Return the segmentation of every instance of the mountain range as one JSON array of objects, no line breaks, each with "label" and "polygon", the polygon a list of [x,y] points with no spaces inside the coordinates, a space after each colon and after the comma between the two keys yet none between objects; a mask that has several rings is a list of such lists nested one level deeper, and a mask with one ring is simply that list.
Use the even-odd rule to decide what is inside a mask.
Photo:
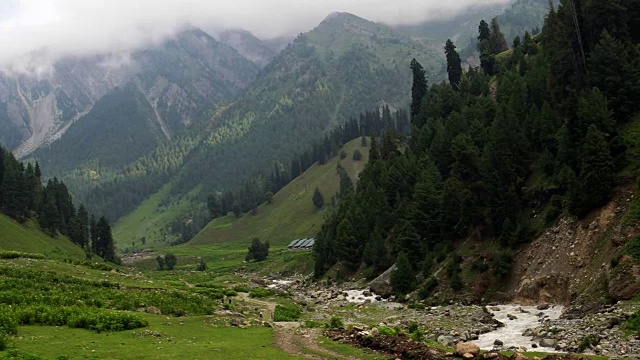
[{"label": "mountain range", "polygon": [[64,60],[56,65],[54,71],[37,79],[21,75],[3,75],[0,80],[0,142],[21,158],[41,162],[48,175],[63,178],[75,196],[95,213],[105,214],[112,222],[137,209],[144,200],[154,196],[168,209],[177,202],[191,202],[190,211],[179,215],[187,218],[203,210],[207,194],[236,188],[251,177],[263,175],[277,164],[286,164],[327,132],[363,111],[388,105],[393,109],[408,107],[410,92],[399,93],[412,78],[407,59],[415,58],[424,66],[431,83],[445,80],[442,39],[470,37],[479,19],[523,8],[536,19],[546,10],[546,6],[528,8],[522,4],[539,4],[539,0],[519,0],[507,10],[485,6],[475,16],[464,15],[447,37],[443,32],[425,42],[432,27],[427,24],[405,27],[391,27],[345,13],[332,13],[315,28],[291,41],[285,38],[265,42],[242,30],[230,30],[211,35],[197,28],[186,29],[164,43],[126,55]]}]

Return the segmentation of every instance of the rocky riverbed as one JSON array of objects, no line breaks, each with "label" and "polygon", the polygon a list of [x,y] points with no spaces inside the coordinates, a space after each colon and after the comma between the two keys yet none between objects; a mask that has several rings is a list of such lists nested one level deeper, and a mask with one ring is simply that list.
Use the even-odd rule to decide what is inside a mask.
[{"label": "rocky riverbed", "polygon": [[640,304],[625,303],[589,310],[576,307],[565,308],[551,305],[528,306],[510,305],[498,305],[488,306],[453,304],[440,306],[408,305],[395,302],[393,297],[385,299],[368,290],[358,290],[358,284],[328,287],[308,283],[301,279],[288,279],[284,281],[266,281],[267,284],[274,284],[278,291],[285,292],[305,308],[304,319],[325,322],[337,315],[347,324],[367,327],[372,325],[405,328],[411,323],[416,322],[424,332],[425,338],[450,346],[463,342],[473,341],[485,350],[520,350],[550,352],[576,352],[614,357],[640,357],[640,340],[620,329],[623,322],[636,311],[640,310]]}]

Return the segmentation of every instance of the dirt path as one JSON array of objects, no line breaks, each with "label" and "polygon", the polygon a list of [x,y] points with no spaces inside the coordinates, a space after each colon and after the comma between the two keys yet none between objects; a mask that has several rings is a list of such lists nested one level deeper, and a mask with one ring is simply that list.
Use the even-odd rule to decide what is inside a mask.
[{"label": "dirt path", "polygon": [[[300,322],[273,322],[272,325],[274,329],[276,346],[289,354],[303,358],[320,360],[327,359],[350,360],[355,360],[358,358],[342,355],[320,346],[317,342],[319,338],[322,334],[320,329],[309,329],[301,328]],[[273,319],[273,315],[275,311],[276,303],[251,298],[245,293],[238,293],[239,297],[244,301],[248,303],[253,304],[267,310],[268,314],[268,319]]]}]

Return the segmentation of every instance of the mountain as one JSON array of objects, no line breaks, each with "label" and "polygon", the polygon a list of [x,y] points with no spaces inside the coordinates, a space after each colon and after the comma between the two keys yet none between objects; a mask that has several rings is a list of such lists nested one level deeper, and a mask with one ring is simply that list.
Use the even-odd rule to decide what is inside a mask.
[{"label": "mountain", "polygon": [[290,39],[276,39],[268,41],[261,40],[248,31],[244,30],[227,30],[218,34],[219,41],[237,50],[239,54],[262,67],[266,66],[272,59],[276,57],[279,52],[289,43]]},{"label": "mountain", "polygon": [[68,128],[67,134],[48,146],[40,149],[31,156],[59,174],[78,168],[86,168],[91,162],[93,167],[119,168],[151,152],[160,144],[173,138],[176,134],[197,122],[207,118],[207,114],[218,103],[231,100],[257,75],[257,66],[239,55],[235,50],[215,40],[201,30],[193,29],[184,32],[161,46],[140,51],[131,56],[141,69],[128,83],[112,90],[97,101],[89,112]]},{"label": "mountain", "polygon": [[[169,138],[194,122],[206,118],[206,114],[218,103],[228,101],[236,96],[254,80],[259,69],[257,65],[244,58],[232,48],[217,41],[199,29],[194,28],[183,31],[162,44],[119,56],[113,55],[79,59],[67,59],[56,65],[50,73],[37,78],[25,75],[0,77],[0,128],[3,129],[0,142],[14,151],[18,157],[24,157],[41,147],[59,139],[64,142],[64,134],[75,122],[82,122],[84,116],[89,114],[96,102],[119,86],[133,84],[150,104],[165,137]],[[65,156],[65,154],[51,154],[51,156]],[[44,157],[48,151],[37,154]]]},{"label": "mountain", "polygon": [[506,4],[474,4],[463,12],[452,17],[446,17],[417,24],[401,25],[394,27],[399,31],[415,39],[429,44],[440,45],[444,44],[447,39],[451,39],[461,51],[461,55],[465,58],[472,55],[476,48],[479,22],[483,19],[488,22],[496,16],[508,43],[511,44],[516,36],[521,36],[527,31],[531,32],[534,28],[541,29],[545,16],[549,9],[549,0],[514,0]]},{"label": "mountain", "polygon": [[[415,57],[421,61],[429,74],[439,73],[443,65],[440,50],[426,47],[384,25],[371,22],[350,14],[334,13],[313,30],[300,36],[263,69],[259,77],[237,101],[219,110],[205,123],[175,146],[169,144],[110,177],[108,182],[96,183],[82,200],[111,210],[111,218],[116,219],[133,209],[134,198],[139,203],[168,183],[163,192],[162,204],[174,204],[169,208],[174,209],[187,198],[192,202],[191,211],[199,207],[201,213],[206,196],[214,192],[234,189],[253,176],[265,174],[272,169],[274,162],[289,164],[292,158],[298,156],[314,141],[320,138],[329,130],[344,123],[349,117],[356,116],[364,109],[375,109],[386,103],[396,108],[407,106],[409,99],[409,91],[396,91],[410,81],[411,72],[406,59]],[[123,204],[120,194],[124,187],[128,196]]]}]

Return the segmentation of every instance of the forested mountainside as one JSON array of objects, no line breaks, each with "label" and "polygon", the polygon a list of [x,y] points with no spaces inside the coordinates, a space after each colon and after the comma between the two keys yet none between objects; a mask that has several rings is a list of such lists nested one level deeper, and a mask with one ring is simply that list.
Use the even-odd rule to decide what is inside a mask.
[{"label": "forested mountainside", "polygon": [[[111,219],[116,219],[132,210],[144,199],[159,190],[162,185],[171,182],[171,197],[195,193],[204,213],[204,199],[215,191],[234,190],[254,176],[270,173],[276,161],[287,165],[314,141],[323,137],[326,131],[343,124],[351,116],[357,115],[363,109],[372,109],[388,103],[393,107],[403,106],[409,98],[409,92],[397,92],[401,84],[411,80],[411,71],[399,60],[408,55],[421,59],[430,73],[436,73],[443,65],[438,49],[426,48],[383,25],[376,24],[349,14],[334,14],[312,31],[300,36],[262,70],[258,79],[241,98],[228,106],[217,109],[208,122],[197,124],[188,131],[159,147],[156,151],[126,166],[121,170],[97,169],[98,176],[89,171],[76,171],[65,178],[83,201],[105,211]],[[163,203],[169,203],[171,198],[165,198]]]},{"label": "forested mountainside", "polygon": [[[188,29],[163,43],[126,55],[98,56],[80,59],[66,59],[55,65],[51,72],[42,74],[38,77],[8,73],[0,76],[0,126],[3,130],[0,136],[0,143],[13,150],[18,157],[23,157],[40,147],[58,139],[64,142],[64,132],[74,123],[80,123],[98,100],[119,86],[133,84],[144,96],[154,110],[166,137],[170,137],[190,124],[206,118],[206,114],[218,103],[230,100],[255,79],[259,66],[244,58],[232,48],[217,41],[199,29]],[[44,158],[50,153],[44,150],[37,155]],[[68,155],[51,153],[51,157]],[[75,167],[82,164],[69,164]]]},{"label": "forested mountainside", "polygon": [[[47,181],[45,185],[42,184],[40,167],[38,163],[26,165],[16,160],[13,154],[0,147],[0,215],[4,214],[20,223],[26,223],[33,219],[47,235],[51,237],[52,248],[60,247],[69,250],[72,255],[77,253],[66,244],[64,239],[52,239],[61,236],[66,237],[89,255],[97,255],[109,261],[117,262],[110,225],[104,216],[98,219],[81,205],[76,209],[66,185],[55,178]],[[27,225],[14,224],[3,217],[0,220],[0,239],[3,243],[2,249],[32,249],[37,253],[41,253],[49,248],[46,244],[47,238]],[[34,248],[38,244],[43,245],[41,249]],[[19,240],[25,243],[16,244]],[[24,236],[25,232],[31,236]]]},{"label": "forested mountainside", "polygon": [[446,18],[442,20],[433,20],[423,23],[411,25],[402,25],[397,27],[398,30],[417,39],[431,43],[440,44],[450,39],[456,43],[463,58],[472,55],[477,43],[476,36],[478,20],[482,18],[489,19],[496,17],[501,26],[502,31],[509,45],[516,36],[522,36],[526,31],[530,32],[534,29],[541,28],[549,6],[549,0],[516,0],[507,5],[498,5],[476,4],[465,12],[452,18]]},{"label": "forested mountainside", "polygon": [[[356,190],[343,198],[318,235],[314,249],[317,278],[330,269],[347,274],[366,269],[370,275],[379,274],[395,262],[397,269],[390,279],[397,294],[407,294],[417,288],[419,296],[425,298],[436,288],[455,292],[479,300],[510,277],[513,252],[539,234],[563,213],[580,218],[606,203],[614,186],[637,181],[637,158],[628,134],[638,121],[640,81],[640,2],[629,0],[608,3],[565,0],[547,15],[542,34],[533,39],[528,33],[514,40],[514,48],[508,51],[506,40],[496,21],[480,23],[478,36],[483,68],[462,71],[453,43],[447,46],[449,83],[437,83],[428,87],[424,71],[418,62],[411,63],[414,70],[411,113],[413,128],[410,140],[386,131],[377,143],[372,142],[369,162],[361,174]],[[467,243],[481,243],[482,252],[459,254]]]}]

